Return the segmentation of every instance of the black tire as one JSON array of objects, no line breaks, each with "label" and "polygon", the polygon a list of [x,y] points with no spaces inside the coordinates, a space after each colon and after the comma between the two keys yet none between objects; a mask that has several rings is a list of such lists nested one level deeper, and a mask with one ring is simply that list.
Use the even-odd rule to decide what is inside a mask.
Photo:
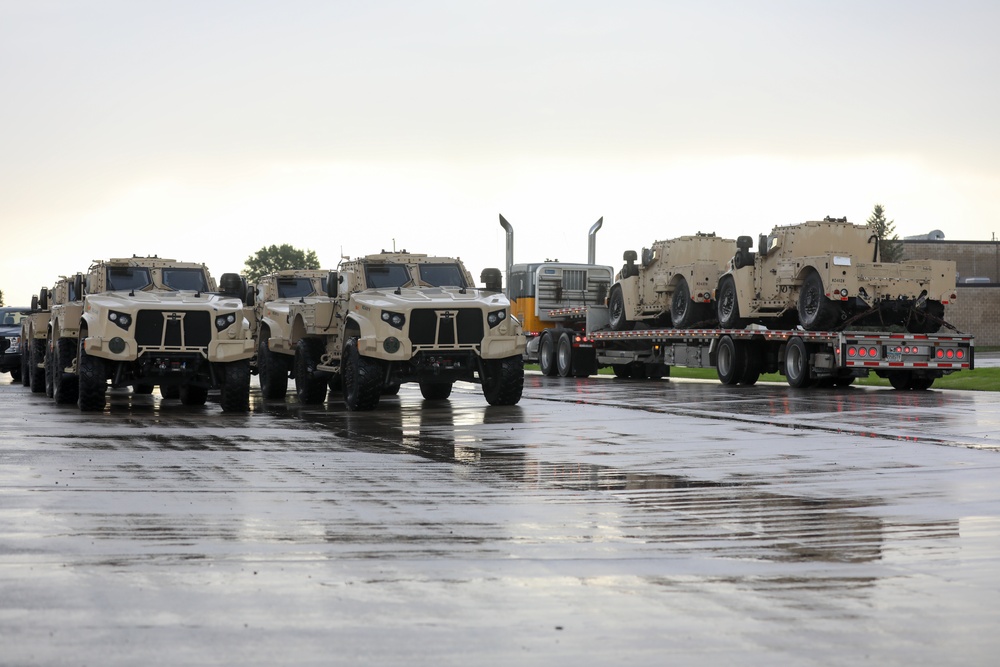
[{"label": "black tire", "polygon": [[673,292],[670,305],[670,317],[673,327],[679,329],[691,328],[696,323],[704,320],[702,304],[697,304],[692,301],[688,284],[685,278],[681,277]]},{"label": "black tire", "polygon": [[13,368],[9,371],[14,382],[20,382],[23,376],[21,367],[20,366]]},{"label": "black tire", "polygon": [[844,376],[842,377],[838,377],[834,379],[834,386],[838,388],[843,388],[851,386],[855,380],[855,376]]},{"label": "black tire", "polygon": [[670,375],[670,366],[662,363],[647,363],[645,366],[645,374],[647,379],[654,380],[659,380]]},{"label": "black tire", "polygon": [[77,339],[69,338],[60,338],[56,343],[54,353],[53,378],[53,397],[57,404],[68,405],[76,403],[78,396],[78,376],[72,373],[65,372],[65,368],[71,365],[77,354]]},{"label": "black tire", "polygon": [[924,376],[912,376],[910,384],[910,389],[916,391],[924,391],[928,389],[933,385],[935,378]]},{"label": "black tire", "polygon": [[611,290],[608,302],[609,324],[612,330],[618,331],[631,330],[634,326],[634,322],[626,319],[624,299],[621,287],[616,285]]},{"label": "black tire", "polygon": [[645,364],[641,362],[634,362],[630,364],[631,379],[643,380],[647,378],[647,368]]},{"label": "black tire", "polygon": [[44,358],[45,386],[45,392],[47,397],[54,398],[54,372],[56,363],[54,357],[54,347],[50,346],[48,339],[46,342],[46,354]]},{"label": "black tire", "polygon": [[944,312],[944,305],[938,301],[928,301],[922,310],[912,310],[905,324],[907,331],[911,333],[935,333],[941,329]]},{"label": "black tire", "polygon": [[304,338],[297,342],[294,360],[294,366],[296,390],[296,394],[300,403],[313,405],[322,403],[326,397],[328,376],[316,369],[322,355],[323,349],[322,342],[316,339]]},{"label": "black tire", "polygon": [[517,404],[522,397],[524,376],[523,360],[522,356],[513,356],[495,360],[483,360],[483,375],[481,382],[484,396],[489,404],[494,406],[513,405]]},{"label": "black tire", "polygon": [[78,406],[81,411],[102,411],[106,405],[107,382],[106,364],[103,359],[89,355],[81,338],[77,363],[78,371]]},{"label": "black tire", "polygon": [[44,364],[46,345],[46,340],[36,339],[31,342],[29,357],[29,374],[30,386],[32,393],[41,393],[45,391],[46,380]]},{"label": "black tire", "polygon": [[763,346],[753,341],[742,341],[738,344],[744,349],[745,365],[743,372],[739,380],[739,384],[746,386],[752,386],[756,384],[763,370],[764,362],[764,351]]},{"label": "black tire", "polygon": [[183,405],[188,406],[201,406],[206,403],[209,391],[207,387],[187,384],[179,386],[179,397]]},{"label": "black tire", "polygon": [[556,360],[557,374],[561,377],[571,377],[573,374],[573,351],[571,335],[567,331],[559,335],[556,347]]},{"label": "black tire", "polygon": [[160,385],[160,394],[163,399],[180,399],[180,386],[175,384],[169,384],[167,385]]},{"label": "black tire", "polygon": [[811,271],[804,280],[799,291],[797,305],[797,311],[799,322],[804,329],[812,331],[830,330],[839,322],[842,307],[837,303],[827,298],[824,291],[822,278],[817,271]]},{"label": "black tire", "polygon": [[268,341],[269,333],[268,329],[263,329],[260,333],[257,350],[257,365],[262,397],[269,400],[283,400],[287,395],[289,366],[287,356],[275,353],[269,349]]},{"label": "black tire", "polygon": [[251,376],[249,360],[239,360],[223,364],[223,381],[220,393],[220,406],[224,413],[249,412],[250,380]]},{"label": "black tire", "polygon": [[[342,378],[344,403],[349,410],[356,411],[365,411],[375,409],[378,405],[383,384],[382,366],[378,360],[361,355],[358,349],[358,338],[350,338],[345,345],[342,360]],[[449,395],[451,387],[449,383],[448,388]],[[423,392],[423,382],[420,388]]]},{"label": "black tire", "polygon": [[12,376],[15,381],[20,381],[22,385],[26,387],[30,386],[30,370],[29,366],[30,358],[30,353],[26,339],[22,339],[21,346],[21,361],[20,366],[17,370],[17,376],[12,371]]},{"label": "black tire", "polygon": [[540,370],[543,375],[551,377],[557,375],[556,354],[556,345],[554,335],[548,331],[544,331],[541,336],[538,355]]},{"label": "black tire", "polygon": [[716,370],[721,383],[732,386],[740,383],[746,369],[746,359],[745,350],[728,335],[724,335],[720,338],[716,355]]},{"label": "black tire", "polygon": [[785,350],[785,371],[786,379],[789,385],[796,388],[802,388],[810,386],[812,382],[808,360],[808,350],[802,338],[794,337],[787,344]]},{"label": "black tire", "polygon": [[631,378],[631,364],[613,364],[612,368],[614,375],[618,378]]},{"label": "black tire", "polygon": [[742,329],[748,324],[747,320],[740,317],[740,312],[737,293],[733,276],[725,275],[720,280],[717,292],[717,313],[720,327],[726,329]]},{"label": "black tire", "polygon": [[137,383],[132,386],[132,390],[133,394],[138,395],[151,395],[156,385],[152,383]]},{"label": "black tire", "polygon": [[331,373],[327,381],[327,385],[329,393],[340,393],[343,389],[343,377],[341,372]]},{"label": "black tire", "polygon": [[434,401],[447,399],[451,394],[453,386],[453,382],[420,382],[419,385],[422,396],[425,400]]},{"label": "black tire", "polygon": [[380,392],[382,396],[394,396],[398,395],[401,387],[401,383],[397,382],[392,383],[388,384],[384,384]]}]

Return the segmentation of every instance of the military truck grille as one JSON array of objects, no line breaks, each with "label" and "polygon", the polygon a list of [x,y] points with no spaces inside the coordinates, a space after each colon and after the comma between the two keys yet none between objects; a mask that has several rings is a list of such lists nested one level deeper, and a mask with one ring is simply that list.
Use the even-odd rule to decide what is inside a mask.
[{"label": "military truck grille", "polygon": [[438,345],[442,346],[455,345],[481,344],[484,335],[484,315],[480,309],[416,309],[410,315],[409,336],[413,345]]},{"label": "military truck grille", "polygon": [[208,345],[212,337],[211,313],[204,311],[161,311],[143,310],[138,313],[136,320],[136,342],[141,347],[204,347]]}]

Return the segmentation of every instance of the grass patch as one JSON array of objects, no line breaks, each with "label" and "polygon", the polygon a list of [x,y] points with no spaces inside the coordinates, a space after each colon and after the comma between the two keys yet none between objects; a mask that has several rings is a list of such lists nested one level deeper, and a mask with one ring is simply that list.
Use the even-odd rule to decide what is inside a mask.
[{"label": "grass patch", "polygon": [[[935,380],[932,388],[981,391],[1000,391],[1000,368],[983,368],[981,369],[959,371]],[[719,380],[715,368],[697,368],[671,367],[670,377],[688,379]],[[889,381],[872,374],[868,377],[855,380],[855,385],[868,386],[891,387]],[[761,374],[760,381],[786,383],[783,375],[776,373]],[[602,375],[613,375],[611,368],[603,368],[598,372]],[[526,364],[525,368],[531,370],[539,370],[537,364]]]}]

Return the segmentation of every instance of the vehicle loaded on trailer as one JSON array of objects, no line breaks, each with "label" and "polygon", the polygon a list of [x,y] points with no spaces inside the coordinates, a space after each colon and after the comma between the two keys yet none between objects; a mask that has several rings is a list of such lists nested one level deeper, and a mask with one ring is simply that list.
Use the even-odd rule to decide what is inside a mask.
[{"label": "vehicle loaded on trailer", "polygon": [[180,262],[168,258],[136,257],[94,262],[87,274],[74,277],[66,303],[52,306],[48,360],[53,374],[54,396],[59,403],[76,402],[81,410],[103,410],[107,387],[132,387],[134,393],[149,394],[157,384],[164,398],[179,397],[185,405],[204,405],[210,389],[220,389],[220,407],[228,413],[249,410],[250,367],[253,345],[242,299],[247,289],[238,274],[223,274],[221,292],[204,264]]},{"label": "vehicle loaded on trailer", "polygon": [[[548,312],[548,318],[576,319],[581,346],[570,351],[592,367],[610,367],[621,377],[663,377],[671,366],[714,367],[723,384],[753,385],[763,373],[782,373],[792,387],[845,386],[872,373],[889,380],[894,389],[928,389],[939,376],[974,367],[974,337],[968,334],[934,334],[944,325],[944,306],[955,302],[955,264],[947,261],[913,261],[894,263],[866,261],[856,253],[877,253],[878,240],[871,229],[828,218],[822,222],[777,228],[761,240],[758,253],[750,252],[749,237],[739,237],[727,271],[722,274],[715,292],[720,328],[662,328],[663,316],[649,317],[653,308],[616,311],[614,298],[607,306],[565,308]],[[635,255],[632,251],[609,294],[636,292],[635,278],[643,279],[643,271],[634,265]],[[615,320],[622,312],[633,316],[639,323],[622,317],[628,324],[615,327]],[[655,269],[662,276],[678,273],[668,265]],[[770,329],[761,324],[781,325]]]},{"label": "vehicle loaded on trailer", "polygon": [[513,226],[500,214],[500,224],[506,232],[507,274],[507,294],[510,300],[512,314],[522,325],[527,341],[524,355],[525,361],[539,364],[544,375],[579,376],[585,377],[597,372],[597,363],[592,346],[586,338],[583,321],[574,315],[565,317],[559,311],[605,304],[613,276],[613,269],[609,266],[595,264],[596,234],[603,224],[603,217],[592,225],[588,237],[588,263],[571,263],[548,260],[541,262],[514,264],[513,259]]},{"label": "vehicle loaded on trailer", "polygon": [[280,338],[272,327],[267,349],[276,356],[294,349],[292,371],[299,400],[304,403],[321,403],[330,389],[342,389],[344,402],[350,411],[376,409],[382,394],[395,392],[402,383],[417,382],[425,400],[443,400],[449,397],[455,381],[480,382],[486,401],[492,405],[513,405],[520,401],[523,387],[523,355],[525,340],[517,321],[512,318],[509,300],[501,293],[501,272],[495,268],[482,271],[486,289],[478,289],[463,263],[458,258],[436,257],[416,253],[384,252],[341,262],[337,271],[328,274],[326,299],[302,299],[288,305],[288,338]]}]

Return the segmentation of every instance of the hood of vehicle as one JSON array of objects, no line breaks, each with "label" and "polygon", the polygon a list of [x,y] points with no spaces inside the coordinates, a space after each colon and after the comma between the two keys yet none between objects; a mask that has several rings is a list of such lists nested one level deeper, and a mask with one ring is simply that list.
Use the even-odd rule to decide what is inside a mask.
[{"label": "hood of vehicle", "polygon": [[0,336],[5,337],[19,337],[21,334],[21,329],[20,325],[0,325]]},{"label": "hood of vehicle", "polygon": [[377,289],[372,289],[352,294],[353,301],[380,308],[404,307],[409,308],[425,308],[430,307],[451,308],[475,306],[493,309],[509,307],[509,301],[504,294],[472,289],[468,289],[463,292],[459,289],[437,288],[423,288]]},{"label": "hood of vehicle", "polygon": [[88,295],[87,300],[91,305],[108,308],[155,308],[172,309],[187,308],[231,311],[240,309],[243,305],[239,299],[206,292],[183,291],[179,292],[135,291],[137,292],[113,292],[102,294]]}]

